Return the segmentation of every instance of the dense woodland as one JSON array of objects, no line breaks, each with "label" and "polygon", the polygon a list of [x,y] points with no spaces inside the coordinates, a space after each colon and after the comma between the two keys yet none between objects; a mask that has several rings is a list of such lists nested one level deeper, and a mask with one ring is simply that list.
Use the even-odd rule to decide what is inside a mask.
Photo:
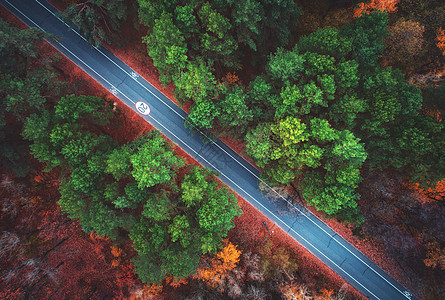
[{"label": "dense woodland", "polygon": [[[445,4],[442,0],[296,1],[291,0],[207,1],[93,0],[81,1],[54,1],[65,9],[60,16],[77,25],[93,45],[106,44],[116,48],[127,48],[132,41],[121,34],[125,30],[142,32],[147,58],[156,67],[161,83],[174,85],[175,98],[191,111],[186,126],[206,130],[216,136],[229,136],[245,144],[244,153],[259,167],[264,181],[285,193],[289,191],[322,216],[342,222],[366,243],[378,243],[401,272],[398,279],[423,298],[438,299],[445,296],[440,278],[445,276],[444,180],[445,176]],[[324,287],[323,279],[307,276],[285,246],[276,247],[269,242],[252,246],[234,225],[234,218],[242,214],[234,194],[221,184],[210,171],[187,162],[161,134],[154,130],[135,136],[114,136],[112,132],[126,116],[111,100],[87,93],[86,82],[72,80],[58,64],[61,58],[54,51],[42,51],[42,38],[54,38],[34,29],[20,30],[0,19],[0,104],[1,206],[0,264],[2,268],[0,287],[2,298],[39,298],[49,294],[62,299],[75,292],[81,298],[169,297],[194,299],[227,297],[245,299],[281,298],[286,299],[343,299],[355,296],[343,288]]]}]

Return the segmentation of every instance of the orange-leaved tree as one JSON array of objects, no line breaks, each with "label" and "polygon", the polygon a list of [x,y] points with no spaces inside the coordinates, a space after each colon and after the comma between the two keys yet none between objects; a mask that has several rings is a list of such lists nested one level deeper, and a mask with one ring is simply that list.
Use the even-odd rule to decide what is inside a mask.
[{"label": "orange-leaved tree", "polygon": [[440,27],[437,31],[436,42],[437,40],[437,46],[441,51],[444,56],[445,56],[445,30]]},{"label": "orange-leaved tree", "polygon": [[234,73],[229,72],[223,77],[222,81],[227,83],[228,85],[229,86],[242,85],[242,83],[238,76]]},{"label": "orange-leaved tree", "polygon": [[122,253],[122,249],[115,247],[112,244],[111,249],[111,253],[113,257],[112,262],[112,266],[115,267],[119,265],[121,261],[121,257],[120,257]]},{"label": "orange-leaved tree", "polygon": [[201,280],[205,281],[209,286],[215,287],[223,280],[228,276],[229,272],[233,270],[237,265],[240,259],[241,251],[237,249],[237,247],[227,240],[225,240],[225,245],[221,251],[213,258],[208,261],[206,265],[202,265],[198,268],[196,277]]},{"label": "orange-leaved tree", "polygon": [[428,250],[426,254],[427,258],[425,259],[424,260],[424,264],[428,267],[434,268],[438,267],[443,270],[445,270],[445,248],[441,247],[440,246],[438,242],[434,241],[429,243],[428,242],[427,248]]},{"label": "orange-leaved tree", "polygon": [[374,10],[378,10],[385,11],[389,13],[394,12],[397,10],[397,5],[399,1],[400,0],[370,0],[369,2],[365,3],[359,3],[357,7],[355,7],[353,12],[354,18],[361,16],[363,12],[364,13],[368,14]]}]

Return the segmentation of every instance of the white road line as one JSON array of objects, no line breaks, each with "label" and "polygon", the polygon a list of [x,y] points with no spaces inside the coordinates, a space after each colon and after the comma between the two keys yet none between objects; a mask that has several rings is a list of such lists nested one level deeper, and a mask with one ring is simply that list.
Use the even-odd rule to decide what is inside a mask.
[{"label": "white road line", "polygon": [[[339,244],[346,250],[379,276],[409,300],[411,298],[407,296],[406,291],[402,291],[391,283],[383,276],[354,253],[318,224],[315,222],[305,213],[292,203],[290,202],[257,176],[228,152],[223,149],[222,147],[215,143],[216,146],[239,164],[260,181],[261,181],[280,197],[296,209],[309,220],[320,229]],[[99,48],[95,47],[95,49],[99,52],[124,72],[137,82],[145,89],[184,120],[184,117],[149,89],[137,80],[133,74],[130,74],[110,58],[102,52]],[[112,86],[110,83],[87,64],[64,46],[61,43],[57,42],[59,44],[106,82]],[[55,14],[39,1],[35,0],[38,3],[64,24],[71,29],[84,40],[87,41],[86,39],[62,20]],[[304,240],[318,251],[324,256],[331,261],[331,260],[297,233]],[[41,27],[22,13],[25,17],[33,23],[39,28],[44,31]],[[220,172],[222,174],[234,184],[242,190],[240,187],[224,174]],[[21,13],[18,9],[7,0],[5,1]],[[123,95],[131,102],[134,104],[134,102],[120,91],[119,92]],[[311,214],[322,222],[328,227],[330,227],[315,215]],[[158,122],[164,128],[177,138],[177,137],[166,128],[162,124]],[[194,150],[181,140],[185,145],[195,152]],[[337,233],[342,239],[346,241],[341,235]],[[258,201],[248,194],[253,199],[258,203]],[[206,135],[198,129],[205,137]],[[166,98],[169,98],[160,91]],[[274,215],[278,219],[285,224],[284,222]],[[352,278],[346,271],[345,273]],[[290,229],[295,232],[291,227]],[[351,246],[356,249],[352,244]],[[344,271],[340,266],[339,268]],[[153,117],[150,117],[156,121]]]}]

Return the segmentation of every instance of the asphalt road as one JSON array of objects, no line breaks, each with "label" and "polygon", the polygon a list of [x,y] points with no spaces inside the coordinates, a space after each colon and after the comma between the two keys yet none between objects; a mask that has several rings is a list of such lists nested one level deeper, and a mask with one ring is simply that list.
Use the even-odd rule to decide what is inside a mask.
[{"label": "asphalt road", "polygon": [[[184,125],[185,112],[139,75],[110,52],[102,47],[98,48],[91,47],[85,39],[56,16],[57,10],[43,0],[0,0],[0,3],[29,26],[39,28],[61,38],[60,42],[49,40],[51,44],[127,105],[136,111],[135,102],[144,101],[151,107],[151,113],[143,118],[150,123],[205,167],[217,171],[221,180],[255,207],[267,218],[281,228],[342,277],[366,296],[372,299],[418,299],[414,295],[305,208],[296,204],[289,204],[287,200],[277,194],[279,200],[275,202],[268,200],[259,190],[259,173],[257,169],[219,140],[205,144],[200,133],[193,134]],[[283,208],[290,206],[293,212],[283,212]],[[257,222],[264,222],[263,218]]]}]

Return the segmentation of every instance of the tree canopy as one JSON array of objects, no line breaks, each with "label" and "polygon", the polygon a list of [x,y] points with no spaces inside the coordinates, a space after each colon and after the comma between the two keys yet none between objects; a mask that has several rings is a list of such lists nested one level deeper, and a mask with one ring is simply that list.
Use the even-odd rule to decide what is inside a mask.
[{"label": "tree canopy", "polygon": [[[31,151],[36,158],[47,165],[47,169],[57,167],[62,168],[64,174],[61,180],[59,205],[71,218],[78,219],[84,230],[107,236],[115,240],[125,231],[133,242],[133,246],[139,255],[133,259],[137,272],[141,279],[149,283],[158,282],[167,276],[184,277],[195,272],[201,255],[218,250],[229,229],[233,227],[233,217],[240,214],[235,197],[228,189],[220,186],[212,173],[202,168],[185,166],[184,160],[176,155],[158,131],[152,131],[131,142],[120,146],[107,135],[97,133],[100,127],[108,124],[113,112],[109,104],[96,97],[71,95],[61,99],[53,109],[32,114],[25,122],[23,136],[32,142]],[[177,175],[180,173],[185,174],[180,180]]]}]

